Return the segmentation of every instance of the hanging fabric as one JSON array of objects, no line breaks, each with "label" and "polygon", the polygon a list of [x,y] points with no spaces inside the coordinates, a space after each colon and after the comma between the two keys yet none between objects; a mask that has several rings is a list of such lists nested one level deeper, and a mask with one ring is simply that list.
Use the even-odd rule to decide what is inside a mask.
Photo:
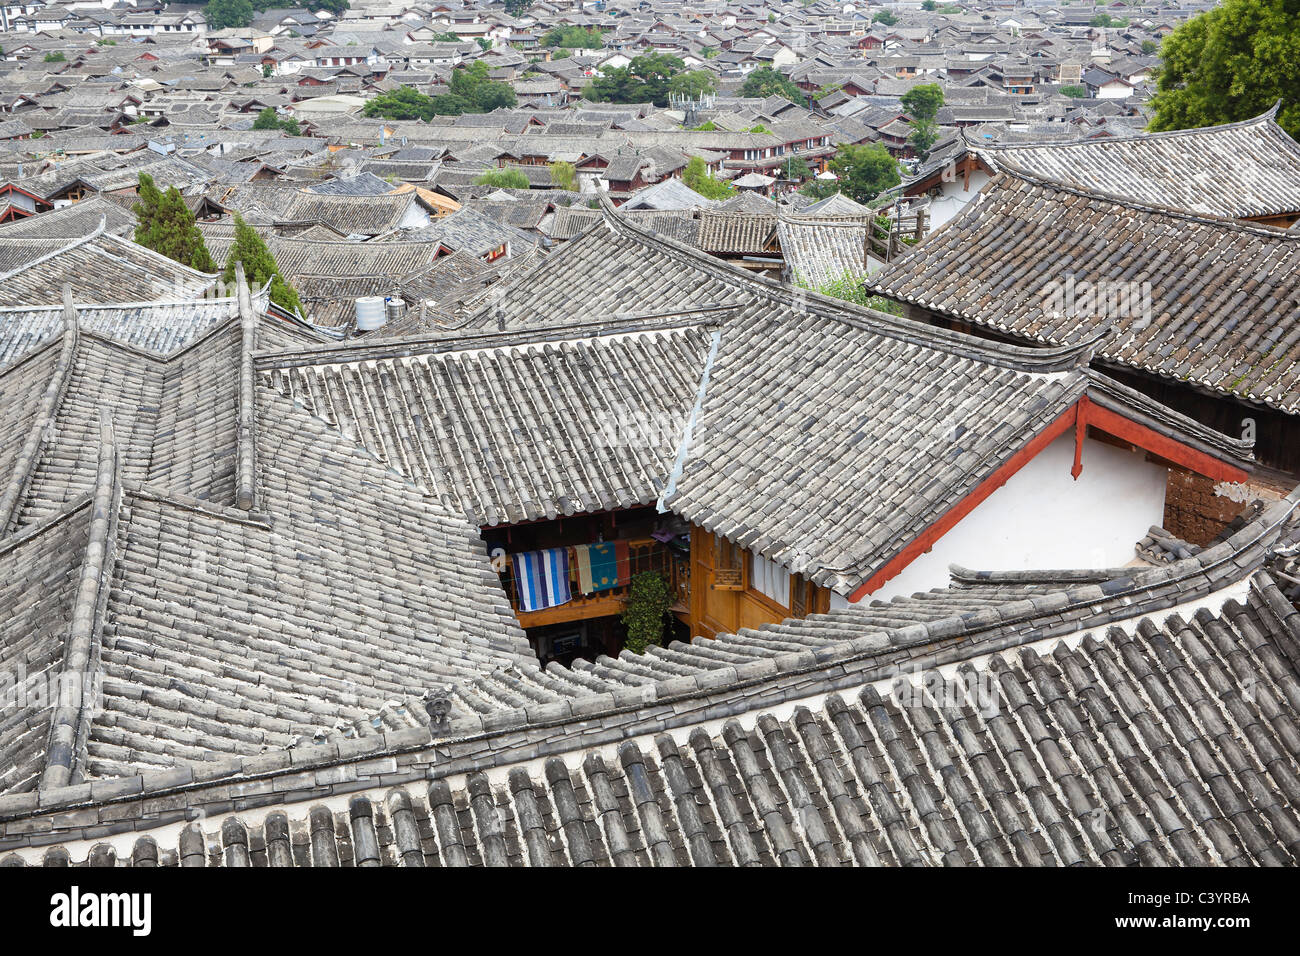
[{"label": "hanging fabric", "polygon": [[630,579],[630,568],[627,541],[615,541],[590,544],[576,545],[574,549],[578,573],[579,591],[585,595],[627,584]]},{"label": "hanging fabric", "polygon": [[561,547],[511,555],[518,606],[521,611],[530,612],[560,605],[569,602],[572,596],[570,587],[568,549]]}]

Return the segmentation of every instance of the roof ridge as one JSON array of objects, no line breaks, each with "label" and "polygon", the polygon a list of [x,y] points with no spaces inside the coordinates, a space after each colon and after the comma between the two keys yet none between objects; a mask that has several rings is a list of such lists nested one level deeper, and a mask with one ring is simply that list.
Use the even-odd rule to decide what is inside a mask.
[{"label": "roof ridge", "polygon": [[108,582],[122,490],[117,449],[109,409],[102,407],[99,413],[99,448],[96,480],[91,500],[89,536],[73,605],[63,664],[60,673],[60,698],[50,718],[50,732],[44,771],[38,786],[42,789],[61,787],[72,783],[74,773],[81,775],[90,714],[87,704],[97,682],[90,679],[99,666],[99,636],[109,591]]},{"label": "roof ridge", "polygon": [[0,283],[20,273],[54,258],[91,241],[103,234],[106,227],[106,217],[101,216],[99,225],[90,233],[85,236],[71,240],[68,244],[50,252],[44,254],[0,275]]},{"label": "roof ridge", "polygon": [[1090,359],[1093,343],[1038,348],[975,339],[971,336],[938,328],[927,323],[890,314],[824,295],[811,289],[799,288],[754,274],[688,246],[672,238],[635,225],[616,213],[608,199],[601,196],[607,226],[613,231],[631,235],[637,241],[660,247],[673,258],[687,257],[690,264],[748,292],[757,290],[794,308],[814,306],[819,317],[961,357],[1027,373],[1047,373],[1085,367]]},{"label": "roof ridge", "polygon": [[[1278,240],[1300,241],[1300,233],[1293,230],[1274,227],[1233,218],[1208,215],[1156,204],[1142,202],[1115,194],[1100,192],[1078,185],[1033,174],[1006,165],[997,165],[997,173],[980,191],[980,195],[1003,177],[1021,180],[1031,185],[1073,194],[1086,199],[1092,199],[1135,210],[1256,235],[1262,238]],[[976,203],[968,203],[963,211],[976,208]],[[962,215],[958,213],[945,227]]]},{"label": "roof ridge", "polygon": [[243,510],[254,510],[257,502],[256,490],[255,449],[256,398],[253,357],[256,346],[257,316],[253,308],[243,262],[237,262],[235,266],[241,334],[241,340],[238,364],[238,384],[236,443],[236,506]]},{"label": "roof ridge", "polygon": [[351,341],[308,348],[257,354],[255,365],[259,371],[313,365],[388,360],[444,353],[547,345],[559,342],[595,340],[639,332],[668,333],[715,325],[719,319],[709,317],[691,320],[687,316],[729,312],[741,307],[726,305],[707,305],[690,310],[611,317],[605,321],[501,331],[473,332],[461,336],[421,335],[380,339],[370,343]]},{"label": "roof ridge", "polygon": [[33,420],[18,456],[14,463],[9,481],[0,497],[0,538],[6,536],[12,526],[22,498],[30,482],[41,449],[56,417],[69,381],[80,334],[75,307],[72,303],[70,284],[63,285],[63,318],[64,328],[59,356],[47,383]]},{"label": "roof ridge", "polygon": [[1085,138],[1076,140],[1058,141],[1041,140],[1032,142],[971,144],[976,149],[984,148],[1009,151],[1049,147],[1074,147],[1114,143],[1125,143],[1174,138],[1202,133],[1247,128],[1257,124],[1267,128],[1274,119],[1282,102],[1280,97],[1271,108],[1263,113],[1246,119],[1221,124],[1183,129],[1154,131],[1142,130],[1096,139]]}]

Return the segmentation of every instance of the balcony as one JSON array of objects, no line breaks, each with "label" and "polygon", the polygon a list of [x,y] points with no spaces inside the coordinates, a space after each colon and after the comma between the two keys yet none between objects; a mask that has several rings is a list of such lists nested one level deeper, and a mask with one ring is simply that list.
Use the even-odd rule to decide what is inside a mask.
[{"label": "balcony", "polygon": [[[579,594],[576,562],[570,560],[570,586],[573,597],[566,604],[531,612],[519,611],[512,566],[508,564],[505,571],[500,574],[502,584],[521,627],[530,628],[622,614],[631,584],[618,586],[589,595]],[[673,549],[653,538],[628,539],[629,579],[644,571],[657,571],[667,578],[674,603],[669,610],[684,619],[689,607],[689,556]]]}]

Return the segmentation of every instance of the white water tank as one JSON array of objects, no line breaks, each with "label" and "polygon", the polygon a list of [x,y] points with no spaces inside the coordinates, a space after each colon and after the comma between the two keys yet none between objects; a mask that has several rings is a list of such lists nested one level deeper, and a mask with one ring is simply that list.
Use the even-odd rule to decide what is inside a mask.
[{"label": "white water tank", "polygon": [[386,324],[387,318],[386,302],[383,296],[358,297],[355,301],[355,308],[356,330],[360,332],[372,331],[380,328]]}]

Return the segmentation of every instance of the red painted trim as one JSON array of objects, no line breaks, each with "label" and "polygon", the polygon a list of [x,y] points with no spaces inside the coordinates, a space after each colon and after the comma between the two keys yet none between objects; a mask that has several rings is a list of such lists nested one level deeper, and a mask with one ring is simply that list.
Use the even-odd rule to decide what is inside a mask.
[{"label": "red painted trim", "polygon": [[1241,482],[1248,480],[1248,472],[1161,434],[1116,412],[1088,402],[1086,415],[1088,424],[1150,452],[1216,481]]},{"label": "red painted trim", "polygon": [[923,554],[967,515],[989,497],[1049,444],[1074,426],[1076,434],[1075,463],[1072,474],[1076,479],[1081,472],[1083,439],[1090,425],[1167,460],[1218,481],[1243,482],[1249,477],[1247,472],[1188,446],[1090,401],[1085,395],[1032,439],[962,499],[924,530],[850,595],[849,600],[855,602],[879,589]]},{"label": "red painted trim", "polygon": [[1088,400],[1086,395],[1076,404],[1075,435],[1075,452],[1074,461],[1071,471],[1072,479],[1077,480],[1082,471],[1082,462],[1083,444],[1086,437]]}]

